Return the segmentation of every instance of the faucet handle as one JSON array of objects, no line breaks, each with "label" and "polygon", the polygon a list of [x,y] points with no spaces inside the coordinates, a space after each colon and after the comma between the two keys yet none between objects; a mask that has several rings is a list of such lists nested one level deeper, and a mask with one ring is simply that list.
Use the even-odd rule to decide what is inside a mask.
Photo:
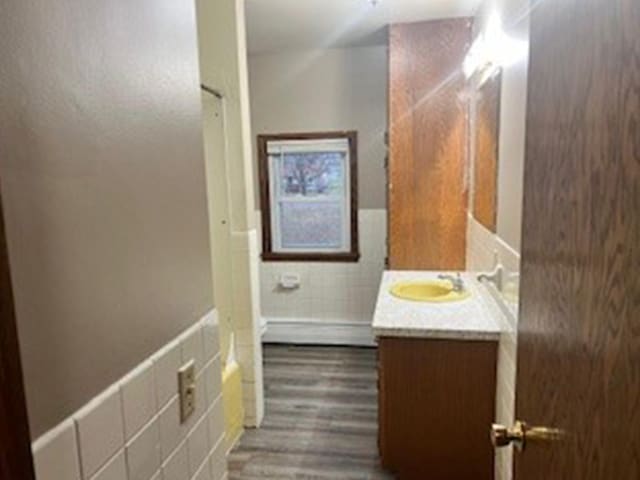
[{"label": "faucet handle", "polygon": [[464,290],[464,282],[459,271],[455,275],[451,274],[439,274],[437,278],[444,280],[448,280],[456,291],[460,291]]},{"label": "faucet handle", "polygon": [[448,274],[442,273],[438,274],[438,278],[442,279],[461,278],[461,274],[460,272],[456,272],[454,276],[454,274]]}]

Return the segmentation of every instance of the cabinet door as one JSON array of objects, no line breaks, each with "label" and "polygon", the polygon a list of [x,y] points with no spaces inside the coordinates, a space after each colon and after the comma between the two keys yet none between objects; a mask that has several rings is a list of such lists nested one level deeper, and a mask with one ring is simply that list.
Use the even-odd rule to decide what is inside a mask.
[{"label": "cabinet door", "polygon": [[489,440],[488,427],[493,421],[495,404],[497,342],[398,338],[383,338],[379,340],[380,362],[380,451],[384,467],[398,474],[398,479],[407,480],[431,478],[441,480],[493,480],[494,451]]}]

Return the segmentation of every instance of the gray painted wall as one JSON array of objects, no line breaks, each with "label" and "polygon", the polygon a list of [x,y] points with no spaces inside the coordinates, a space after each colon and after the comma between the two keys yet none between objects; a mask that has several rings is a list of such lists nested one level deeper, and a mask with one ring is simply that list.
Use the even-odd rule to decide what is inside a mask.
[{"label": "gray painted wall", "polygon": [[212,299],[194,3],[171,0],[110,1],[36,0],[27,2],[3,2],[0,12],[0,76],[3,94],[0,105],[0,170],[31,429],[34,438],[67,416],[211,309]]},{"label": "gray painted wall", "polygon": [[357,130],[359,135],[359,208],[386,208],[386,186],[384,133],[387,127],[387,91],[388,67],[386,46],[352,48],[316,50],[251,56],[249,60],[250,90],[254,155],[257,134],[342,130]]}]

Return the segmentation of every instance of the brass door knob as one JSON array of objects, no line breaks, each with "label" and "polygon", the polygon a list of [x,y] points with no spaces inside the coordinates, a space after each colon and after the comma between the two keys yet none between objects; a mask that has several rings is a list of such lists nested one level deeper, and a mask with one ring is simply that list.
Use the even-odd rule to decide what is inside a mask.
[{"label": "brass door knob", "polygon": [[517,450],[523,451],[528,442],[553,442],[561,440],[564,435],[561,429],[545,427],[530,427],[524,422],[520,421],[516,421],[513,427],[509,428],[503,425],[497,424],[493,424],[491,428],[491,440],[494,447],[501,448],[513,444]]}]

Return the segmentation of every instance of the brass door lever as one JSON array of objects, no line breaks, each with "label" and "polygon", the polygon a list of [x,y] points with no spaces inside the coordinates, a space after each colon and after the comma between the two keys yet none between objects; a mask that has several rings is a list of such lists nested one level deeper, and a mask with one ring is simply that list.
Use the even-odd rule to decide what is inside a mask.
[{"label": "brass door lever", "polygon": [[564,432],[558,428],[540,427],[530,427],[524,422],[520,421],[516,421],[513,427],[509,428],[503,425],[497,424],[493,424],[491,428],[491,440],[494,447],[499,448],[505,447],[512,444],[520,451],[524,450],[527,443],[547,443],[559,441],[564,437]]}]

